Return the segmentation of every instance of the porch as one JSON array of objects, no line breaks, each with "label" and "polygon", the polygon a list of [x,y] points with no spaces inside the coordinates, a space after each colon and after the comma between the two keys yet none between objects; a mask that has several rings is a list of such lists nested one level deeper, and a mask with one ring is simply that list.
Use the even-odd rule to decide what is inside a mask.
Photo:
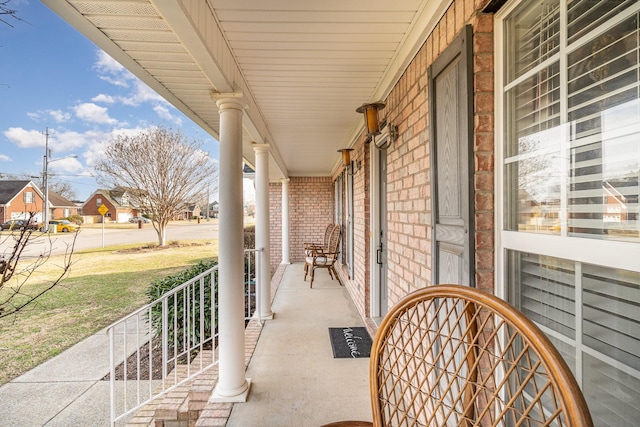
[{"label": "porch", "polygon": [[272,290],[274,319],[260,324],[254,320],[249,324],[245,337],[245,354],[248,365],[246,376],[251,379],[251,389],[246,403],[217,403],[208,401],[217,380],[217,365],[187,384],[140,409],[127,425],[132,427],[151,426],[281,426],[285,425],[314,426],[345,419],[371,420],[368,371],[369,359],[334,359],[328,332],[328,327],[357,326],[364,325],[346,289],[322,270],[316,276],[313,289],[309,289],[309,281],[303,281],[303,270],[301,262],[288,265],[281,263],[272,281]]}]

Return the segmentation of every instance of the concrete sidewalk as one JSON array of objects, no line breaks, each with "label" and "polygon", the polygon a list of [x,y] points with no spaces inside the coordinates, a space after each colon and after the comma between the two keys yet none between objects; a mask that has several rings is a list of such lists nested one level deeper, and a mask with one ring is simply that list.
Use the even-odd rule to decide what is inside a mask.
[{"label": "concrete sidewalk", "polygon": [[0,387],[0,426],[5,427],[58,426],[62,427],[77,426],[108,426],[110,406],[109,395],[109,381],[101,381],[109,371],[108,337],[104,331],[100,331],[10,382]]}]

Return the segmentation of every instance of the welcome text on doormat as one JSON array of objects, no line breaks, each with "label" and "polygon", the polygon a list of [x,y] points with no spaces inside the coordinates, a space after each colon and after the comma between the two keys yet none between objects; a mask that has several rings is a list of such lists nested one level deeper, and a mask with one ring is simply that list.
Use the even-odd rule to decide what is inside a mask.
[{"label": "welcome text on doormat", "polygon": [[333,351],[334,358],[365,358],[370,356],[372,340],[365,327],[336,327],[334,328],[329,328],[329,333]]}]

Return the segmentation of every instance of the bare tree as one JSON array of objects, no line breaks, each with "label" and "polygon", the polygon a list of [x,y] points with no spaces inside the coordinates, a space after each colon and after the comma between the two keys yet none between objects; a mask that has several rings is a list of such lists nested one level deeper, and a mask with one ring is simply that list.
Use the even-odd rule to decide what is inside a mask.
[{"label": "bare tree", "polygon": [[13,9],[8,6],[11,0],[5,0],[0,2],[0,22],[1,22],[11,27],[13,27],[10,22],[6,20],[5,16],[10,17],[14,19],[20,21],[24,21],[17,16],[17,11]]},{"label": "bare tree", "polygon": [[217,172],[216,164],[201,148],[202,144],[189,139],[178,131],[163,127],[154,127],[134,136],[121,135],[114,137],[107,145],[96,166],[99,181],[108,186],[129,188],[132,196],[145,214],[149,216],[158,235],[159,246],[164,246],[166,242],[166,229],[169,221],[177,215],[184,203],[199,199],[206,193],[208,184],[216,180]]},{"label": "bare tree", "polygon": [[[25,308],[33,303],[40,297],[54,288],[66,277],[72,264],[71,258],[76,238],[67,247],[59,272],[45,286],[34,291],[25,285],[37,270],[48,261],[51,255],[52,245],[46,245],[46,250],[42,253],[27,256],[25,252],[36,237],[45,238],[37,231],[26,227],[22,227],[15,231],[3,232],[0,238],[0,247],[6,248],[6,253],[0,253],[0,318],[17,314]],[[31,212],[27,224],[33,221],[36,212]]]},{"label": "bare tree", "polygon": [[63,181],[52,181],[50,178],[49,185],[49,190],[54,192],[68,200],[72,200],[76,198],[76,193],[71,184],[67,182]]}]

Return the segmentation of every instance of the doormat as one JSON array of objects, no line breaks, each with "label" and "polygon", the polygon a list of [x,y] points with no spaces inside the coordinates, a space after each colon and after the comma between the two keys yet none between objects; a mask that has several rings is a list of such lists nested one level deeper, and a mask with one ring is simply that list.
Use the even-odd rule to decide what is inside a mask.
[{"label": "doormat", "polygon": [[370,356],[372,340],[365,327],[341,327],[339,328],[329,328],[329,335],[332,346],[334,358],[365,358]]}]

